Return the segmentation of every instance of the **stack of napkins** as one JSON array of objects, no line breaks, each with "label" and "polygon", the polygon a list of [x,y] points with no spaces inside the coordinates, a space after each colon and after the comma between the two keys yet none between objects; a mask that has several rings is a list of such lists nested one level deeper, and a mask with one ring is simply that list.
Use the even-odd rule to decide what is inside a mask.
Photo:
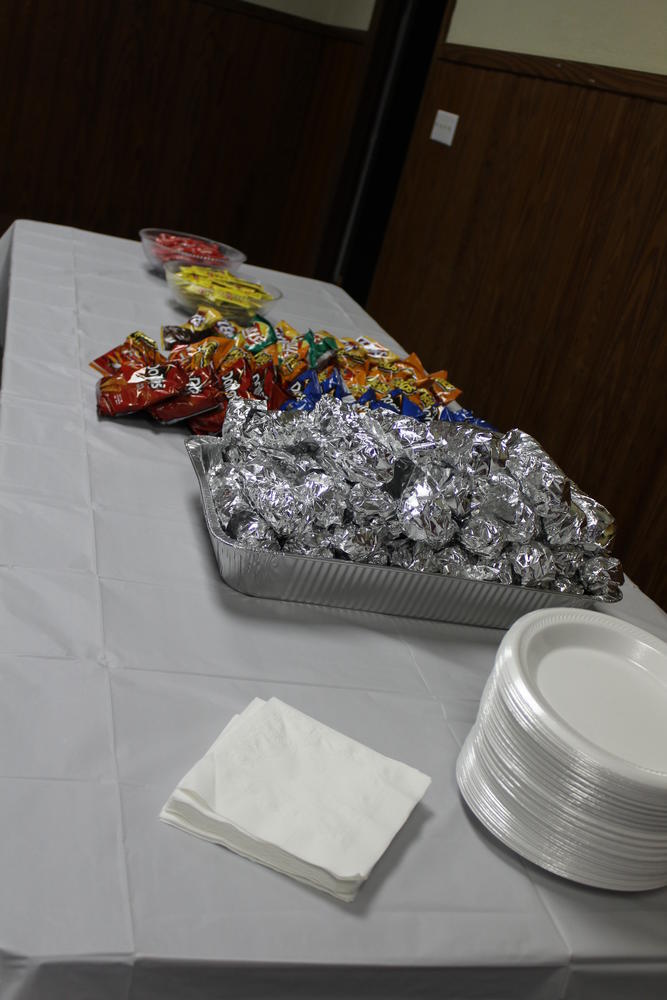
[{"label": "stack of napkins", "polygon": [[159,818],[170,824],[350,902],[428,787],[431,779],[412,767],[386,757],[324,725],[273,697],[268,702],[255,698],[240,715],[234,716],[204,757],[183,778],[163,808]]}]

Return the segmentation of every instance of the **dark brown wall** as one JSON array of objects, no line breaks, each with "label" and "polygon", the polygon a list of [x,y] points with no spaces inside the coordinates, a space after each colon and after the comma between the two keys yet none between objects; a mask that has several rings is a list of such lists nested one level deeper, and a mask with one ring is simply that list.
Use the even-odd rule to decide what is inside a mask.
[{"label": "dark brown wall", "polygon": [[165,226],[219,238],[245,251],[253,262],[311,275],[330,237],[333,203],[362,92],[373,34],[327,28],[239,3],[216,0],[23,0],[0,5],[0,91],[4,97],[0,121],[0,225],[3,230],[16,217],[29,217],[133,238],[142,226]]},{"label": "dark brown wall", "polygon": [[[451,379],[464,388],[463,402],[502,428],[519,426],[536,436],[578,484],[614,511],[619,524],[618,551],[631,578],[667,607],[665,501],[667,256],[667,103],[667,80],[646,78],[647,98],[629,95],[641,91],[644,75],[600,70],[601,86],[593,85],[591,68],[561,67],[561,79],[548,78],[559,69],[539,60],[492,54],[444,45],[433,65],[368,304],[376,319],[408,348],[416,350],[430,369],[448,367]],[[461,115],[452,148],[429,140],[434,115],[439,108]]]}]

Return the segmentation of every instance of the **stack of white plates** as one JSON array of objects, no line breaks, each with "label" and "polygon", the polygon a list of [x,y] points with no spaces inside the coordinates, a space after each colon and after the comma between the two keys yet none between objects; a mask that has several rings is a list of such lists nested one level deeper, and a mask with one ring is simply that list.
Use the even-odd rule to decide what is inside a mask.
[{"label": "stack of white plates", "polygon": [[457,765],[457,783],[468,806],[492,833],[523,857],[552,872],[581,883],[614,890],[642,890],[667,885],[667,644],[634,626],[596,612],[562,609],[529,613],[509,630],[499,649],[493,671],[483,694],[477,720],[461,751]]}]

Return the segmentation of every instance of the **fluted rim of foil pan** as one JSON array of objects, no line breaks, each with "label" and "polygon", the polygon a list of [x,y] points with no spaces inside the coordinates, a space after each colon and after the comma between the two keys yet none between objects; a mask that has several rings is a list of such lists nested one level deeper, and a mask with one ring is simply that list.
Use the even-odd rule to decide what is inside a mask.
[{"label": "fluted rim of foil pan", "polygon": [[[528,611],[546,607],[566,607],[592,609],[606,606],[606,602],[597,599],[592,595],[562,593],[528,585],[508,584],[497,581],[474,580],[464,577],[398,567],[329,559],[318,556],[250,549],[229,538],[222,530],[212,497],[207,477],[206,447],[220,449],[220,438],[215,436],[193,435],[185,439],[185,445],[198,481],[206,525],[212,539],[240,557],[255,558],[259,555],[295,568],[318,565],[329,574],[341,571],[341,566],[350,569],[362,569],[379,581],[391,574],[398,580],[438,581],[434,586],[463,584],[470,593],[487,594],[489,610],[501,612],[497,604],[510,594],[523,599],[516,613],[510,610],[502,624],[486,621],[481,617],[465,618],[416,613],[412,611],[387,611],[374,607],[371,593],[366,607],[353,607],[359,610],[455,623],[498,628],[506,628]],[[275,596],[262,594],[270,599],[308,603],[334,607],[351,607],[353,606],[330,602],[324,598],[309,600],[304,597]],[[221,570],[224,579],[233,588],[252,596],[260,596],[226,579]]]}]

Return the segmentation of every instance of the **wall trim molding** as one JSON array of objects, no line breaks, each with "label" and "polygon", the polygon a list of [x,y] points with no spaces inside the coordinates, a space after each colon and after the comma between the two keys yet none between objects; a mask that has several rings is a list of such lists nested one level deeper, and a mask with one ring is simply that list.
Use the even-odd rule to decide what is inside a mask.
[{"label": "wall trim molding", "polygon": [[457,63],[473,67],[544,79],[561,83],[616,93],[623,96],[636,97],[667,104],[667,76],[622,68],[601,66],[541,56],[441,42],[438,47],[436,58],[441,61]]},{"label": "wall trim molding", "polygon": [[303,31],[362,45],[366,44],[373,30],[378,8],[382,0],[377,2],[368,30],[363,30],[338,26],[308,19],[271,8],[261,6],[241,0],[194,0],[198,3],[231,13],[242,14],[262,20],[284,25],[293,29]]}]

